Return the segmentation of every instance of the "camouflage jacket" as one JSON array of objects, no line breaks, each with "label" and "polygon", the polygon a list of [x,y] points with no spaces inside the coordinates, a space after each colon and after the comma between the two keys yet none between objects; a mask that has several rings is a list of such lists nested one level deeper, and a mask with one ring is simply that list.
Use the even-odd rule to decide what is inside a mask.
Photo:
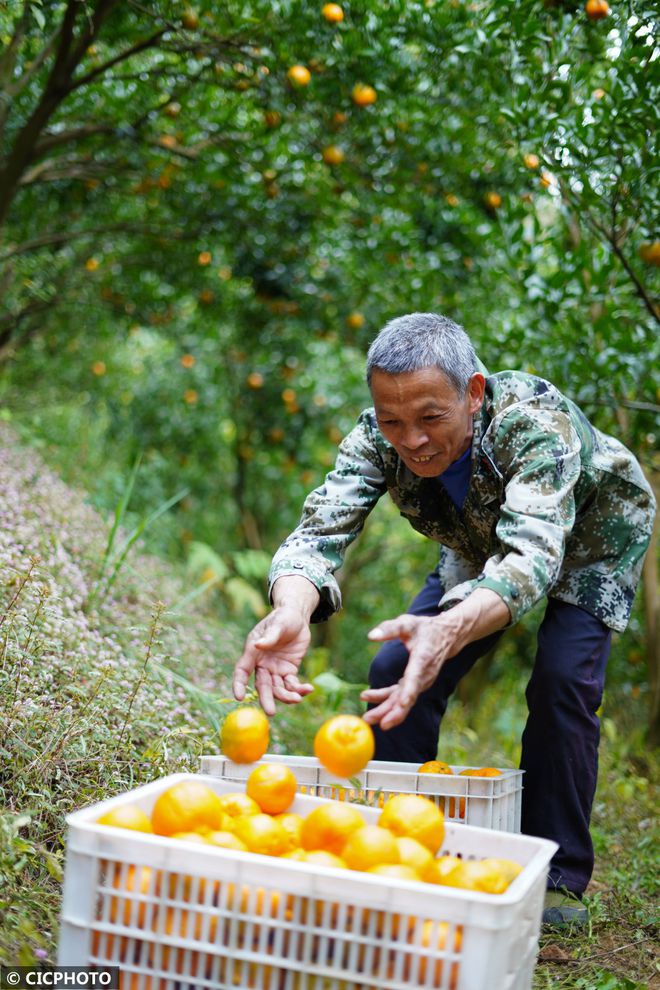
[{"label": "camouflage jacket", "polygon": [[593,428],[579,408],[547,381],[528,374],[506,371],[487,377],[484,403],[474,422],[471,482],[461,513],[438,480],[420,478],[411,473],[379,431],[373,409],[364,410],[352,432],[341,443],[334,468],[305,501],[300,524],[275,553],[269,583],[286,574],[305,575],[318,589],[322,599],[311,621],[322,621],[341,606],[341,596],[334,574],[378,499],[387,492],[414,529],[441,544],[439,574],[444,593],[440,609],[451,607],[479,587],[492,589],[506,602],[514,623],[546,594],[584,608],[616,631],[625,629],[652,527],[656,502],[636,459],[620,442]]}]

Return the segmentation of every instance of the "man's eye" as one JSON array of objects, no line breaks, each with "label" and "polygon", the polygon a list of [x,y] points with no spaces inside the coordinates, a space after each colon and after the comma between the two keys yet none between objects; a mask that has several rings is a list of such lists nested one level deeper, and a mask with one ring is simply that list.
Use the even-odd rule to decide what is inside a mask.
[{"label": "man's eye", "polygon": [[429,414],[424,417],[424,420],[428,422],[433,421],[435,421],[441,419],[441,416],[438,414]]}]

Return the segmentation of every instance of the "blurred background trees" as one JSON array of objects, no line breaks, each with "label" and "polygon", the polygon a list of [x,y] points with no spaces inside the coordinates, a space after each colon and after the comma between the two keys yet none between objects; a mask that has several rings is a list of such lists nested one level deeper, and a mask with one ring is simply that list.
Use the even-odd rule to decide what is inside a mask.
[{"label": "blurred background trees", "polygon": [[[189,494],[149,532],[153,548],[190,566],[191,587],[245,627],[265,608],[264,581],[269,555],[296,522],[305,492],[322,481],[338,443],[369,398],[362,378],[365,348],[385,320],[413,309],[440,311],[464,324],[489,369],[521,368],[549,378],[581,404],[594,423],[629,444],[658,489],[658,340],[657,25],[652,4],[630,0],[611,7],[560,0],[402,0],[333,4],[151,0],[11,0],[0,5],[0,371],[3,411],[32,442],[41,444],[69,479],[81,482],[101,509],[112,510],[139,454],[143,457],[130,508],[145,514],[185,487]],[[318,631],[314,662],[357,682],[366,676],[365,631],[377,618],[402,610],[435,560],[435,550],[402,525],[391,508],[382,504],[343,569],[348,612]],[[631,629],[615,646],[611,678],[617,689],[651,709],[656,735],[660,713],[657,550],[653,549]],[[531,640],[524,625],[502,646],[500,663],[530,666]]]}]

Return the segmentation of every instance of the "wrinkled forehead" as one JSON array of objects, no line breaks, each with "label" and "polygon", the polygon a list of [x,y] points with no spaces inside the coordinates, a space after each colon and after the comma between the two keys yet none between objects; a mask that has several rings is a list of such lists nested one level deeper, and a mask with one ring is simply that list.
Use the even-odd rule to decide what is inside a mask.
[{"label": "wrinkled forehead", "polygon": [[371,380],[371,391],[377,413],[380,408],[407,406],[418,408],[433,405],[447,406],[455,404],[461,398],[444,373],[434,366],[429,366],[416,371],[393,374],[374,368]]}]

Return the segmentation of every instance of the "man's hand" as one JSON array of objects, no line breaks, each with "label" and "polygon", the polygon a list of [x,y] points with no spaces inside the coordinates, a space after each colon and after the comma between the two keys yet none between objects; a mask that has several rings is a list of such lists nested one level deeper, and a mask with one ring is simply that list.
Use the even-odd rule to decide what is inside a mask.
[{"label": "man's hand", "polygon": [[454,655],[456,632],[449,612],[437,617],[422,617],[405,614],[394,619],[383,622],[369,633],[369,640],[384,641],[399,638],[409,650],[409,658],[403,676],[397,684],[382,688],[373,688],[363,691],[360,699],[378,706],[364,713],[364,720],[372,724],[379,724],[385,731],[404,721],[420,694],[434,683],[445,660]]},{"label": "man's hand", "polygon": [[255,684],[261,706],[267,715],[275,714],[275,700],[289,704],[297,703],[314,689],[312,685],[299,681],[298,669],[311,641],[309,626],[298,608],[279,606],[258,623],[247,637],[243,652],[235,668],[233,683],[233,695],[239,702],[244,699],[247,684],[253,671],[255,675]]},{"label": "man's hand", "polygon": [[363,691],[360,699],[377,706],[363,714],[366,722],[379,725],[382,730],[390,729],[404,721],[420,694],[432,686],[445,662],[458,654],[464,646],[504,627],[511,619],[508,607],[499,595],[488,589],[475,589],[467,598],[455,606],[435,617],[428,617],[405,614],[381,623],[369,633],[369,639],[379,642],[399,638],[409,650],[409,659],[402,677],[396,685]]}]

